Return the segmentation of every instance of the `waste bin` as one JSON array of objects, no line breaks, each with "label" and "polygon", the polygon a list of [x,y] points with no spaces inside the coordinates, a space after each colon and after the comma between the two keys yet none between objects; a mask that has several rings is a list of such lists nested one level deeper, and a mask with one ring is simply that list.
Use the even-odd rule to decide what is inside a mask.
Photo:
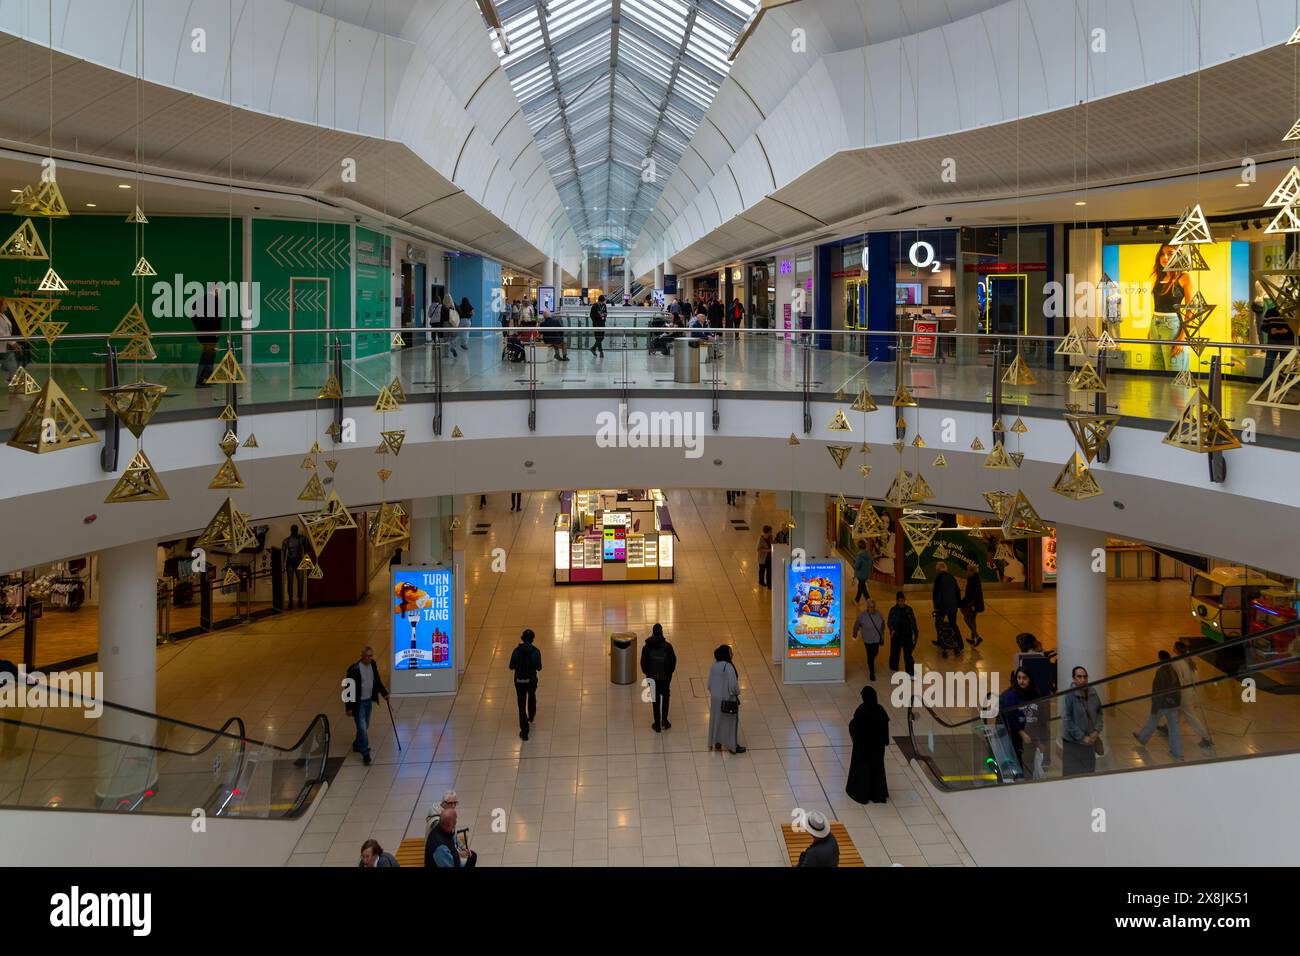
[{"label": "waste bin", "polygon": [[676,383],[697,384],[701,381],[700,370],[700,361],[699,340],[685,337],[680,337],[673,340],[674,369],[674,379]]},{"label": "waste bin", "polygon": [[636,682],[637,660],[637,634],[628,632],[610,634],[610,679],[613,684],[628,685]]}]

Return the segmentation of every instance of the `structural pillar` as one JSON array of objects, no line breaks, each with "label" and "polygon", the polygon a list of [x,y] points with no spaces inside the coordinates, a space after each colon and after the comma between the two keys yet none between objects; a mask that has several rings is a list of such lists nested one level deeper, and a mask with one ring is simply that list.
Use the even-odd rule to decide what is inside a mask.
[{"label": "structural pillar", "polygon": [[[157,567],[157,544],[151,540],[102,551],[99,555],[98,668],[103,680],[102,699],[151,714],[156,711]],[[156,782],[155,756],[149,749],[159,737],[157,720],[106,707],[91,732],[98,736],[143,745],[139,747],[108,743],[99,744],[97,795],[107,799],[128,799],[137,797]]]},{"label": "structural pillar", "polygon": [[588,257],[587,253],[584,249],[581,253],[580,272],[580,290],[590,289],[588,265]]},{"label": "structural pillar", "polygon": [[623,295],[625,299],[630,295],[630,261],[625,253],[623,260]]},{"label": "structural pillar", "polygon": [[1091,682],[1107,676],[1106,620],[1106,535],[1094,530],[1062,525],[1057,527],[1057,577],[1056,581],[1057,627],[1056,645],[1058,657],[1057,670],[1058,691],[1071,686],[1071,672],[1078,664],[1086,668]]},{"label": "structural pillar", "polygon": [[448,529],[453,509],[452,496],[436,496],[412,500],[410,508],[410,564],[416,566],[425,565],[430,566],[439,565],[450,566],[452,558],[451,547],[451,534]]},{"label": "structural pillar", "polygon": [[663,283],[664,269],[662,263],[657,262],[654,271],[653,288],[661,290],[663,289]]}]

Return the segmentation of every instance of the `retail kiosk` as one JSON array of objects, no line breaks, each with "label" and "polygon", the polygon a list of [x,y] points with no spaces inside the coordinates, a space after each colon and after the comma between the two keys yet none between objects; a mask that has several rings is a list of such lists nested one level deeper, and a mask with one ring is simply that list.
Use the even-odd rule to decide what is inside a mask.
[{"label": "retail kiosk", "polygon": [[634,581],[672,581],[674,577],[674,533],[666,500],[662,492],[656,489],[561,491],[561,509],[555,521],[554,575],[556,583],[604,583]]}]

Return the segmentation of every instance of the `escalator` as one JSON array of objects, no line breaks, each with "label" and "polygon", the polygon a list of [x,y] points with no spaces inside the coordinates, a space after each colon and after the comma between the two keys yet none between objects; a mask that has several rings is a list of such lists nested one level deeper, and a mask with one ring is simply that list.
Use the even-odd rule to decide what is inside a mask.
[{"label": "escalator", "polygon": [[302,814],[329,773],[330,722],[323,714],[315,716],[295,743],[283,746],[247,737],[243,721],[235,716],[216,729],[82,696],[72,689],[32,682],[22,692],[21,706],[0,707],[0,809],[54,809],[184,816],[204,815],[223,818],[288,819]]},{"label": "escalator", "polygon": [[[976,700],[961,707],[908,706],[908,737],[903,742],[927,770],[936,788],[954,792],[1054,780],[1077,774],[1100,775],[1180,765],[1296,753],[1300,734],[1300,626],[1293,620],[1222,643],[1186,638],[1193,649],[1185,654],[1051,694],[1041,695],[995,714]],[[1068,729],[1062,719],[1063,701],[1085,689],[1096,693],[1101,703],[1100,737],[1103,752],[1080,766],[1075,749],[1068,773],[1062,739]],[[1155,685],[1161,668],[1167,666],[1183,675],[1177,683],[1179,705],[1186,703],[1192,718],[1168,715],[1169,687]],[[1144,729],[1153,713],[1163,709],[1161,724],[1143,743],[1132,736]]]}]

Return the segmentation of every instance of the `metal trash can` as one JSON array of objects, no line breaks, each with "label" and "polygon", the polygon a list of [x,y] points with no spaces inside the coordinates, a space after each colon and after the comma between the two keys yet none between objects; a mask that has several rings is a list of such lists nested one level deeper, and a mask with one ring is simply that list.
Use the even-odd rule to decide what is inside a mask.
[{"label": "metal trash can", "polygon": [[674,383],[697,384],[701,381],[699,340],[686,337],[678,337],[673,340],[674,372]]},{"label": "metal trash can", "polygon": [[637,662],[637,634],[629,632],[610,634],[610,679],[613,684],[628,685],[636,682]]}]

